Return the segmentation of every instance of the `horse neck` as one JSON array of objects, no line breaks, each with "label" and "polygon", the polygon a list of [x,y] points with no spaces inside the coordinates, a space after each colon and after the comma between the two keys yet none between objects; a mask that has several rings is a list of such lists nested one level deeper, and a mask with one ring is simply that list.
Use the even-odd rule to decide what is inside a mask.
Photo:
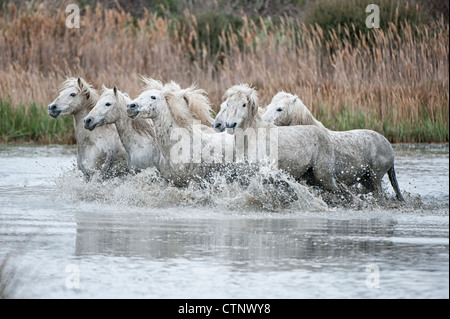
[{"label": "horse neck", "polygon": [[118,132],[119,137],[127,152],[130,152],[130,148],[133,143],[140,135],[139,133],[134,130],[132,123],[133,120],[129,117],[128,117],[126,112],[124,103],[120,102],[119,109],[120,107],[119,117],[114,123]]},{"label": "horse neck", "polygon": [[[73,114],[74,120],[74,127],[77,143],[85,140],[90,137],[89,131],[84,128],[84,119],[89,113],[92,109],[96,102],[97,101],[92,101],[86,100],[83,104],[81,108],[75,113]],[[81,146],[80,144],[79,147]]]},{"label": "horse neck", "polygon": [[258,112],[254,117],[253,119],[249,120],[248,119],[246,124],[245,122],[243,127],[250,127],[255,129],[260,128],[268,128],[273,127],[275,126],[266,121],[262,119],[261,115]]},{"label": "horse neck", "polygon": [[[301,119],[299,123],[291,123],[291,125],[313,125],[319,127],[324,128],[323,124],[314,117],[311,112],[306,106],[299,102],[296,103],[300,103],[295,105],[293,110],[298,114],[302,114],[302,121]],[[306,113],[306,118],[303,114]],[[304,119],[307,118],[309,119]]]},{"label": "horse neck", "polygon": [[313,122],[315,123],[314,125],[318,127],[324,128],[325,130],[325,126],[321,123],[323,122],[319,121],[312,116]]}]

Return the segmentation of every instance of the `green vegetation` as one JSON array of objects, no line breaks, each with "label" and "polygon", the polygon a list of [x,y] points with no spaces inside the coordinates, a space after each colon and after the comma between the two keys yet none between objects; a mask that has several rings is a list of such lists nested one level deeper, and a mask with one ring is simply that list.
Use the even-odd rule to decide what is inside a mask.
[{"label": "green vegetation", "polygon": [[412,122],[405,120],[399,120],[392,114],[383,121],[375,115],[365,114],[358,110],[351,111],[346,105],[341,112],[334,114],[326,112],[326,107],[321,107],[320,112],[316,118],[320,119],[323,125],[331,130],[342,131],[357,129],[371,129],[383,134],[390,142],[414,142],[418,143],[439,142],[449,142],[449,126],[443,119],[449,116],[448,112],[448,108],[442,107],[443,113],[437,121],[433,121],[426,113],[423,113],[421,118],[417,118]]},{"label": "green vegetation", "polygon": [[[440,115],[440,120],[434,121],[424,113],[423,117],[412,122],[399,120],[392,115],[382,122],[376,115],[368,115],[358,110],[351,110],[345,105],[340,113],[329,113],[323,105],[316,116],[327,128],[337,131],[342,131],[356,129],[372,129],[382,134],[389,140],[393,142],[449,142],[449,126],[442,119],[449,116],[447,107],[442,109],[445,114]],[[0,142],[35,142],[47,144],[71,144],[75,143],[73,131],[73,121],[71,116],[62,117],[57,119],[52,118],[48,115],[45,106],[38,106],[34,103],[29,106],[12,107],[10,102],[0,99]]]},{"label": "green vegetation", "polygon": [[74,143],[73,128],[73,119],[70,117],[64,117],[56,119],[52,118],[47,114],[46,107],[37,105],[33,102],[28,108],[24,105],[12,107],[11,102],[0,98],[0,142],[8,142],[12,141],[17,142],[28,142],[32,141],[42,143]]},{"label": "green vegetation", "polygon": [[[316,0],[311,4],[306,12],[305,23],[309,25],[318,25],[325,31],[335,30],[340,39],[355,39],[355,36],[361,33],[370,34],[372,30],[366,27],[366,20],[370,12],[365,11],[366,7],[371,4],[376,4],[379,9],[379,25],[380,29],[387,29],[390,23],[398,29],[402,28],[405,23],[409,25],[419,25],[423,23],[429,23],[431,19],[430,15],[423,7],[423,3],[416,1],[400,2],[388,0],[379,0],[375,2],[372,0],[349,0],[345,1],[339,0]],[[343,31],[345,26],[348,27],[347,31]]]}]

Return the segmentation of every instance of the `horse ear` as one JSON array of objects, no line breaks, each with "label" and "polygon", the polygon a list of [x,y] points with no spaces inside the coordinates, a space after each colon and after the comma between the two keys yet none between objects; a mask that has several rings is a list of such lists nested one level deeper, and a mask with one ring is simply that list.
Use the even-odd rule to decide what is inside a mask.
[{"label": "horse ear", "polygon": [[256,116],[256,115],[258,111],[258,107],[255,103],[255,101],[251,98],[249,98],[249,106],[248,106],[250,110],[251,114],[252,117]]},{"label": "horse ear", "polygon": [[86,89],[85,86],[84,82],[83,81],[79,76],[77,79],[77,83],[81,92],[82,92]]},{"label": "horse ear", "polygon": [[181,89],[176,91],[170,90],[168,91],[172,91],[173,94],[179,99],[184,99],[186,102],[187,103],[189,102],[189,98],[187,93],[190,91],[187,89]]},{"label": "horse ear", "polygon": [[101,89],[102,87],[102,92],[106,91],[107,89],[107,88],[103,83],[102,85]]},{"label": "horse ear", "polygon": [[186,90],[182,90],[181,95],[181,96],[185,101],[187,104],[188,106],[189,104],[189,95],[187,93],[189,92]]},{"label": "horse ear", "polygon": [[82,79],[79,76],[77,79],[77,83],[81,92],[85,94],[86,99],[90,99],[90,92],[89,87],[84,84]]},{"label": "horse ear", "polygon": [[169,103],[173,100],[174,100],[175,94],[171,92],[169,91],[171,90],[165,90],[161,92],[162,95],[166,102]]},{"label": "horse ear", "polygon": [[113,89],[114,95],[117,96],[118,92],[117,86],[115,85],[114,84]]},{"label": "horse ear", "polygon": [[247,99],[248,101],[248,106],[251,116],[254,117],[257,115],[259,107],[259,103],[258,103],[256,94],[253,94],[253,92],[249,94]]}]

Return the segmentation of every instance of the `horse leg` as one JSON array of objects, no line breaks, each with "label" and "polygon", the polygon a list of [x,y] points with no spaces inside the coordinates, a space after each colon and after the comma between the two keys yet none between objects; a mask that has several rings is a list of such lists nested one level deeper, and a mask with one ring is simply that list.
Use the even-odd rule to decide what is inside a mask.
[{"label": "horse leg", "polygon": [[303,180],[306,181],[307,184],[313,186],[318,186],[318,184],[315,176],[314,175],[314,170],[313,168],[309,168],[301,177],[296,178],[297,183],[298,182]]},{"label": "horse leg", "polygon": [[367,170],[363,176],[360,181],[361,184],[364,188],[366,192],[369,192],[376,193],[377,190],[376,179],[375,175],[372,169],[371,168],[367,168]]},{"label": "horse leg", "polygon": [[323,188],[336,194],[342,194],[348,202],[353,202],[353,196],[347,188],[341,182],[337,181],[335,173],[334,165],[331,163],[323,163],[326,165],[320,165],[313,170],[314,178],[318,184],[322,186]]},{"label": "horse leg", "polygon": [[361,202],[361,200],[350,192],[346,185],[336,179],[333,172],[331,172],[327,175],[316,175],[317,180],[323,188],[333,193],[342,197],[345,203],[344,206],[349,205],[354,205],[358,206]]}]

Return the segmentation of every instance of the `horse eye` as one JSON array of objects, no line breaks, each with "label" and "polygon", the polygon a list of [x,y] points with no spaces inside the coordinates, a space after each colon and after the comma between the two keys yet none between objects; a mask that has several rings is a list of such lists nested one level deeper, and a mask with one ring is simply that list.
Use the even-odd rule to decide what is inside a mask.
[{"label": "horse eye", "polygon": [[109,106],[111,106],[111,104],[112,103],[108,102],[104,105]]},{"label": "horse eye", "polygon": [[71,93],[70,95],[71,97],[75,97],[76,95],[76,93]]},{"label": "horse eye", "polygon": [[277,111],[280,112],[284,109],[281,108],[277,108]]},{"label": "horse eye", "polygon": [[157,98],[154,96],[150,96],[152,97],[150,98],[155,100]]},{"label": "horse eye", "polygon": [[245,103],[244,102],[243,107],[246,107],[247,105],[247,103]]}]

